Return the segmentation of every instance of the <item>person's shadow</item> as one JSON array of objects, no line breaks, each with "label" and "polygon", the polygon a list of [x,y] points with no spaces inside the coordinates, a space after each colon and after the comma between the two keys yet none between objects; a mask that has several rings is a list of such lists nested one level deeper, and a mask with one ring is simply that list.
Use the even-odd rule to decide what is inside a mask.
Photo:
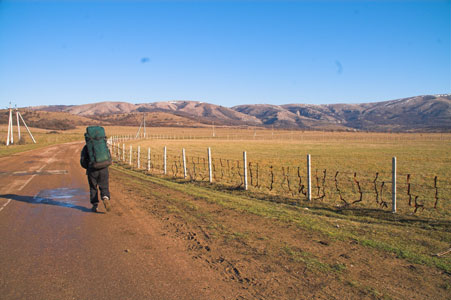
[{"label": "person's shadow", "polygon": [[79,210],[83,212],[93,212],[89,208],[73,204],[74,203],[62,202],[58,201],[48,198],[37,197],[27,196],[12,194],[3,194],[5,195],[0,195],[0,198],[7,199],[33,204],[38,204],[51,205],[71,208]]}]

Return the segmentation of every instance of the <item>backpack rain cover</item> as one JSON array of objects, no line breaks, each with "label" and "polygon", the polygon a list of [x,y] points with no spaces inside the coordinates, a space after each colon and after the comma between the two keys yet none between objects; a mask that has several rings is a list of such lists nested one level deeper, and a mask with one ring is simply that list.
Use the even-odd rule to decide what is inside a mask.
[{"label": "backpack rain cover", "polygon": [[85,139],[89,157],[89,167],[96,169],[102,169],[112,164],[111,155],[107,145],[105,131],[103,127],[99,126],[90,126],[86,128]]}]

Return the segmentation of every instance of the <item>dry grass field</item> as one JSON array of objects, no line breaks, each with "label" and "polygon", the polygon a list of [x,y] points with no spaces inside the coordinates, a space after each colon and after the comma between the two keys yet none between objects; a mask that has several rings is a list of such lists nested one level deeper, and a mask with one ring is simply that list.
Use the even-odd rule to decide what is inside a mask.
[{"label": "dry grass field", "polygon": [[[207,156],[207,147],[211,148],[213,163],[213,176],[216,183],[237,187],[243,184],[243,151],[247,152],[250,191],[275,196],[279,195],[300,201],[305,200],[307,154],[311,154],[312,164],[312,197],[314,202],[330,205],[336,207],[346,205],[354,207],[390,210],[391,206],[392,158],[397,157],[397,206],[400,213],[409,214],[414,213],[436,218],[449,218],[451,191],[451,134],[406,134],[331,132],[302,132],[238,129],[215,129],[215,137],[212,136],[212,129],[174,129],[160,128],[152,129],[149,138],[118,142],[119,145],[126,145],[126,160],[129,160],[129,146],[133,147],[133,159],[136,165],[137,147],[141,147],[141,167],[147,166],[147,148],[151,150],[152,169],[163,170],[163,148],[167,146],[167,174],[179,177],[183,176],[181,162],[182,147],[186,150],[188,174],[188,179],[199,181],[208,181]],[[126,131],[118,131],[118,135],[127,135]],[[115,128],[111,128],[110,135],[115,135]]]},{"label": "dry grass field", "polygon": [[36,144],[34,144],[25,127],[21,125],[21,133],[22,141],[18,141],[17,137],[17,126],[14,127],[13,131],[15,143],[9,146],[6,146],[7,136],[7,125],[3,124],[0,127],[0,157],[1,157],[33,149],[40,148],[54,144],[58,144],[75,141],[83,139],[83,135],[84,127],[78,127],[72,130],[62,131],[51,130],[36,128],[30,128],[32,134],[36,141]]},{"label": "dry grass field", "polygon": [[[313,273],[312,278],[334,277],[333,283],[367,299],[386,299],[411,298],[412,288],[398,289],[399,284],[387,285],[387,281],[401,278],[402,284],[426,287],[424,295],[449,295],[451,287],[447,282],[451,269],[451,259],[448,255],[436,256],[451,246],[451,185],[451,134],[393,134],[350,132],[314,132],[261,130],[240,128],[216,128],[214,137],[212,128],[147,128],[147,138],[125,140],[136,135],[138,127],[106,127],[107,136],[122,138],[115,145],[126,145],[125,162],[119,156],[112,168],[112,185],[125,188],[141,208],[164,219],[176,220],[192,230],[201,230],[210,237],[208,243],[220,251],[219,255],[240,266],[240,272],[248,272],[260,278],[266,265],[281,265],[300,272],[285,274],[286,270],[275,272],[284,280],[295,275],[293,286],[304,279],[306,270]],[[58,132],[31,128],[39,144],[31,144],[27,137],[25,145],[0,146],[0,156],[57,143],[83,140],[84,126],[76,129]],[[396,155],[398,163],[398,213],[391,214],[391,160]],[[312,202],[306,200],[306,154],[312,156]],[[242,190],[243,168],[243,151],[247,152],[249,167],[249,191]],[[211,148],[213,163],[213,184],[208,184],[207,147]],[[184,180],[181,165],[182,148],[186,149],[188,176]],[[164,146],[168,153],[167,175],[162,175]],[[151,172],[147,172],[147,148],[151,149]],[[141,170],[136,165],[138,145],[141,150]],[[133,167],[128,164],[130,145],[133,150]],[[358,186],[354,180],[354,172],[362,192],[362,201],[358,202],[360,195]],[[6,127],[0,127],[0,135],[6,139]],[[407,179],[410,173],[410,207]],[[362,276],[362,272],[371,272],[374,277]],[[387,270],[393,270],[393,277],[387,277]],[[433,186],[437,175],[437,189]],[[417,198],[417,212],[413,204]],[[116,147],[112,153],[118,154]]]},{"label": "dry grass field", "polygon": [[[230,209],[284,222],[340,240],[351,240],[368,247],[391,253],[410,262],[434,266],[447,272],[451,270],[450,259],[446,257],[436,258],[432,254],[448,248],[451,243],[450,227],[451,217],[451,186],[450,182],[451,150],[451,134],[385,134],[381,133],[261,131],[245,129],[215,129],[215,136],[208,136],[212,129],[183,129],[153,128],[147,138],[117,141],[121,149],[114,148],[115,155],[119,154],[116,168],[125,172],[137,172],[147,174],[147,148],[151,151],[151,173],[162,179],[155,179],[158,183],[207,200]],[[391,214],[391,179],[392,157],[397,157],[397,214]],[[309,153],[312,158],[312,201],[308,202],[304,194],[306,183],[306,157]],[[242,191],[243,150],[247,152],[248,161],[253,180],[249,179],[249,191]],[[208,183],[207,147],[211,148],[213,163],[213,185]],[[183,179],[181,156],[183,147],[186,152],[188,173],[187,179]],[[122,129],[117,135],[136,136],[137,128]],[[164,146],[167,148],[167,176],[162,175]],[[139,145],[141,151],[140,170],[137,170],[137,149]],[[362,193],[361,202],[358,186],[354,180],[354,172]],[[129,165],[130,146],[132,146],[132,166]],[[116,133],[112,127],[108,134],[113,137]],[[259,169],[259,183],[256,178],[257,164]],[[300,191],[299,178],[305,188]],[[272,190],[270,180],[272,175],[274,179]],[[437,189],[433,184],[437,175]],[[406,183],[408,174],[410,186]],[[324,169],[327,173],[324,182]],[[122,153],[123,144],[126,151]],[[340,195],[347,203],[340,199]],[[126,132],[131,129],[135,132]],[[378,177],[375,183],[376,172]]]},{"label": "dry grass field", "polygon": [[[147,149],[150,148],[152,156],[152,169],[158,173],[163,170],[163,148],[167,146],[167,174],[176,177],[183,177],[181,153],[183,147],[186,151],[188,179],[194,181],[208,181],[207,148],[211,147],[214,183],[231,188],[243,187],[243,151],[247,151],[249,189],[267,199],[282,202],[301,202],[306,200],[307,172],[307,154],[311,154],[312,166],[312,198],[314,203],[334,207],[346,206],[361,208],[391,210],[392,157],[397,157],[397,206],[400,213],[411,214],[416,210],[415,214],[440,219],[450,217],[451,179],[451,134],[439,133],[433,134],[413,133],[405,134],[350,132],[325,132],[274,130],[269,129],[212,127],[208,128],[166,128],[155,127],[147,128],[147,138],[143,139],[142,132],[139,139],[133,139],[138,131],[138,127],[105,126],[107,135],[126,139],[117,143],[126,145],[127,156],[131,144],[135,163],[137,146],[141,146],[141,167],[147,166]],[[5,147],[7,128],[3,124],[0,128],[1,143],[0,156],[57,143],[82,140],[85,127],[78,127],[74,130],[58,131],[31,128],[38,144],[33,144],[24,127],[20,128],[25,141],[18,145],[16,132],[16,145]]]}]

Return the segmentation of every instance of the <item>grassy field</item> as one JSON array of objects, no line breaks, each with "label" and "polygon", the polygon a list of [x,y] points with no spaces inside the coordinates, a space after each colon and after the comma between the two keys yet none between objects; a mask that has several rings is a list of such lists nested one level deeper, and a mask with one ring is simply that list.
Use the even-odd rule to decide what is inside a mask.
[{"label": "grassy field", "polygon": [[0,157],[11,155],[15,153],[21,152],[44,147],[51,145],[83,140],[84,127],[79,127],[76,129],[64,131],[47,130],[35,128],[30,128],[33,136],[36,141],[35,145],[27,132],[25,127],[21,125],[21,137],[23,138],[23,142],[19,142],[17,139],[17,127],[14,127],[14,144],[6,146],[7,134],[7,125],[0,125]]},{"label": "grassy field", "polygon": [[[187,157],[188,178],[200,181],[208,180],[207,159],[207,147],[211,148],[213,160],[213,177],[217,183],[232,187],[241,185],[243,178],[242,165],[243,151],[247,151],[247,158],[250,163],[249,176],[250,190],[272,196],[281,196],[304,201],[307,182],[306,171],[306,157],[309,153],[312,158],[312,197],[316,203],[330,205],[335,207],[360,200],[360,193],[353,174],[361,187],[362,201],[355,203],[354,207],[377,209],[391,209],[392,156],[397,158],[397,205],[400,213],[411,214],[415,209],[415,198],[417,198],[417,214],[428,217],[449,219],[450,213],[451,183],[451,135],[443,134],[383,134],[377,133],[303,132],[273,131],[259,131],[257,135],[245,135],[249,130],[238,129],[229,131],[228,140],[226,131],[209,138],[205,138],[206,129],[191,129],[191,132],[171,129],[179,135],[168,135],[167,129],[162,128],[160,133],[154,129],[152,138],[118,142],[126,145],[126,156],[129,160],[129,145],[133,146],[135,163],[137,146],[141,147],[141,166],[146,166],[147,148],[151,148],[152,158],[152,167],[158,171],[163,169],[163,148],[167,146],[168,162],[168,174],[181,177],[182,173],[181,158],[182,148],[185,148]],[[232,139],[230,136],[241,130],[239,139]],[[409,187],[407,180],[409,175],[410,197],[408,193]],[[437,190],[434,180],[437,175]],[[257,164],[259,173],[257,183]],[[383,206],[384,201],[388,207]]]},{"label": "grassy field", "polygon": [[[149,146],[152,154],[153,174],[161,174],[163,147],[168,147],[168,176],[148,176],[144,170],[137,172],[136,167],[131,168],[126,162],[118,163],[113,167],[123,175],[116,175],[116,180],[127,182],[125,178],[131,178],[144,189],[148,182],[190,195],[194,199],[200,199],[238,212],[275,220],[327,237],[333,241],[355,241],[362,246],[393,254],[397,257],[415,263],[435,268],[450,273],[451,265],[449,255],[438,257],[433,255],[449,248],[451,244],[450,188],[451,162],[451,134],[393,134],[321,132],[259,131],[244,129],[215,129],[215,137],[210,136],[212,128],[192,129],[152,128],[152,139],[144,139],[124,141],[127,151],[132,145],[134,150],[140,145],[145,158]],[[83,140],[84,126],[74,130],[56,133],[48,130],[31,129],[39,144],[16,145],[8,147],[0,145],[0,156],[53,144]],[[259,164],[261,181],[259,188],[254,181],[249,191],[236,188],[240,183],[239,169],[235,167],[231,175],[226,169],[221,182],[221,162],[242,163],[242,151],[246,151],[255,176],[255,165]],[[327,172],[325,183],[326,197],[308,202],[303,194],[298,192],[296,171],[298,166],[305,185],[306,154],[312,155],[313,187],[314,199],[317,194],[315,173],[317,172],[322,193],[322,176],[325,168]],[[391,160],[394,155],[398,160],[398,214],[391,214],[390,200]],[[352,178],[355,171],[364,191],[363,201],[344,208],[335,190],[334,176],[337,170],[341,173],[338,182],[344,196],[350,201],[358,198],[359,193]],[[181,179],[180,158],[182,148],[186,148],[188,167],[192,174],[193,160],[199,170],[195,181]],[[386,209],[375,203],[372,182],[377,171],[380,175],[376,185],[380,191],[382,180],[386,182],[383,199],[390,203]],[[211,147],[213,159],[216,169],[214,174],[216,183],[210,186],[203,162],[207,156],[207,147]],[[420,195],[418,199],[425,209],[413,214],[413,207],[408,205],[406,174],[411,174],[411,195]],[[106,127],[107,135],[136,135],[137,127]],[[438,175],[438,208],[433,209],[434,197],[433,177]],[[269,166],[273,166],[275,181],[273,190],[268,190]],[[173,199],[168,195],[168,200],[181,212],[184,208],[183,199]],[[280,244],[287,254],[299,259],[293,251],[295,245]],[[282,167],[290,179],[292,191],[288,190],[287,183],[282,174]],[[6,127],[0,127],[0,134],[6,137]],[[327,260],[318,254],[314,262]],[[252,238],[252,232],[246,232],[245,239]],[[142,158],[142,167],[147,162]],[[288,174],[287,166],[292,173]]]},{"label": "grassy field", "polygon": [[[128,169],[129,146],[133,147],[134,170],[136,170],[136,148],[141,147],[141,168],[146,168],[147,148],[151,148],[153,174],[161,174],[164,147],[167,147],[168,161],[168,176],[149,180],[197,196],[230,208],[295,224],[303,228],[320,233],[339,240],[356,240],[362,245],[393,253],[412,262],[437,267],[448,272],[451,270],[450,260],[446,257],[439,258],[431,255],[448,248],[451,243],[450,227],[451,223],[451,134],[399,134],[332,132],[251,131],[244,129],[230,129],[221,133],[217,128],[214,136],[207,136],[211,129],[172,130],[172,136],[167,128],[153,129],[151,138],[117,142],[126,145],[126,160],[117,167]],[[248,161],[253,165],[259,164],[261,187],[251,186],[248,192],[233,188],[240,184],[239,170],[234,169],[233,179],[219,180],[221,170],[219,161],[242,164],[243,151],[247,152]],[[308,202],[303,194],[289,191],[281,170],[290,167],[293,191],[297,189],[296,174],[298,166],[305,184],[306,158],[308,153],[312,158],[312,169],[313,199],[317,194],[316,172],[322,193],[322,179],[325,168],[327,172],[325,183],[326,197]],[[397,157],[398,192],[397,197],[398,214],[391,214],[391,181],[392,157]],[[193,161],[201,174],[190,184],[185,184],[193,178],[182,179],[180,162],[182,147],[186,150],[188,170],[193,168]],[[343,196],[350,202],[359,198],[359,193],[353,178],[355,172],[363,190],[363,200],[345,208],[336,191],[334,176],[338,170],[340,175],[338,182]],[[208,174],[204,167],[207,156],[207,147],[210,147],[216,168],[215,185],[208,184]],[[408,205],[407,177],[410,173],[410,193],[413,197],[418,196],[418,204],[425,205],[413,213],[414,207]],[[376,171],[379,175],[377,186],[379,197],[388,202],[388,208],[375,202],[374,181]],[[276,178],[273,191],[267,188],[270,165]],[[434,179],[437,175],[438,198],[437,209],[433,208],[435,201]],[[379,195],[383,180],[385,184],[384,195]]]},{"label": "grassy field", "polygon": [[[415,197],[418,205],[416,215],[438,219],[449,220],[451,204],[451,134],[399,134],[352,132],[325,132],[269,130],[249,128],[147,128],[147,139],[142,139],[125,141],[127,152],[133,146],[136,162],[136,151],[138,144],[142,149],[141,166],[146,166],[147,147],[151,149],[153,171],[157,173],[163,169],[163,147],[167,146],[168,160],[168,174],[177,177],[183,177],[181,153],[185,147],[187,157],[188,179],[199,181],[208,181],[207,158],[207,147],[211,148],[213,160],[213,176],[215,182],[228,188],[242,187],[243,179],[243,151],[247,151],[250,190],[263,199],[280,202],[295,203],[305,202],[307,181],[306,166],[306,157],[309,153],[312,158],[312,204],[333,207],[342,206],[360,200],[360,192],[354,178],[359,182],[363,199],[349,207],[390,210],[391,206],[391,179],[392,157],[397,157],[397,204],[399,213],[412,214],[415,209]],[[7,126],[3,125],[0,129],[0,134],[5,140],[0,146],[0,157],[53,144],[82,140],[85,127],[64,131],[55,131],[31,128],[38,144],[33,144],[25,129],[20,128],[26,143],[5,147]],[[105,126],[107,136],[135,137],[138,127]],[[437,190],[433,181],[437,175]],[[408,193],[409,187],[407,180],[409,175],[410,197]]]}]

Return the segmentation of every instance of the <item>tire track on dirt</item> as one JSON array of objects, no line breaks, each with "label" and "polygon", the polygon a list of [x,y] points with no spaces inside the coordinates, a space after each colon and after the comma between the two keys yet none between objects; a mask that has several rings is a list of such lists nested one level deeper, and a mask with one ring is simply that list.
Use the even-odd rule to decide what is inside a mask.
[{"label": "tire track on dirt", "polygon": [[[397,257],[393,254],[361,246],[354,240],[342,241],[333,239],[313,231],[308,231],[287,223],[265,218],[226,208],[200,198],[145,180],[145,175],[132,175],[127,172],[115,171],[115,176],[119,177],[117,184],[124,186],[124,192],[130,195],[135,201],[135,205],[148,214],[147,219],[158,219],[169,236],[183,241],[193,260],[205,265],[219,273],[224,281],[239,287],[246,292],[238,295],[238,299],[307,299],[318,298],[331,299],[377,299],[385,297],[393,297],[399,299],[446,299],[446,295],[441,291],[449,277],[438,270],[422,265],[414,265]],[[144,213],[141,220],[147,220]]]},{"label": "tire track on dirt", "polygon": [[[181,269],[190,268],[190,263],[187,264],[184,260],[179,260],[178,257],[186,255],[185,248],[185,239],[176,238],[168,232],[168,228],[164,218],[159,218],[156,214],[154,219],[149,219],[149,211],[142,208],[142,198],[129,189],[129,186],[122,181],[115,179],[113,170],[110,183],[112,196],[113,214],[123,219],[121,222],[124,225],[122,234],[136,236],[145,243],[137,244],[133,245],[129,250],[133,252],[153,251],[158,253],[158,256],[167,257],[171,260],[177,260]],[[208,274],[209,279],[202,283],[204,292],[210,295],[210,299],[254,299],[244,292],[246,296],[242,296],[243,292],[241,287],[230,285],[228,281],[221,282],[220,278],[209,268],[206,269],[198,266],[192,271],[201,271],[204,275]],[[195,238],[191,238],[192,249],[208,249],[208,246],[202,246]],[[164,249],[160,249],[154,245],[161,243],[165,245]],[[224,296],[221,291],[225,291],[228,296]],[[178,251],[183,251],[183,254]]]}]

